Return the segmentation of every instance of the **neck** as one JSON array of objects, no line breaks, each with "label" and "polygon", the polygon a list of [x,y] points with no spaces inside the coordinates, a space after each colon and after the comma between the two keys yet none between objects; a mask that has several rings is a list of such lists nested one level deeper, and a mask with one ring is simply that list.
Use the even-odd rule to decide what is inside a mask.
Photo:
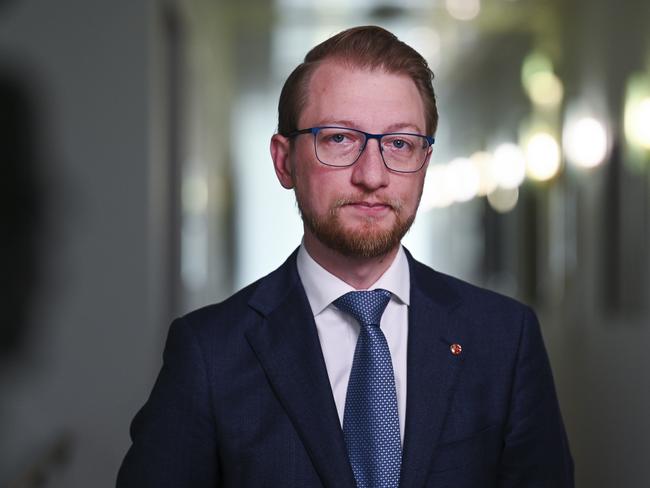
[{"label": "neck", "polygon": [[329,248],[323,244],[309,232],[306,231],[304,237],[304,246],[311,257],[322,267],[357,290],[367,289],[375,283],[391,265],[399,249],[399,244],[393,249],[384,255],[370,258],[346,256]]}]

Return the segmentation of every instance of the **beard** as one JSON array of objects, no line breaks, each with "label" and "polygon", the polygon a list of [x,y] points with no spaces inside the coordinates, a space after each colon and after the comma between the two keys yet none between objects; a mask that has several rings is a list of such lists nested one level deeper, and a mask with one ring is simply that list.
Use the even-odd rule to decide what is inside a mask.
[{"label": "beard", "polygon": [[325,215],[315,215],[303,202],[299,192],[296,188],[295,194],[297,203],[303,222],[319,241],[329,248],[347,257],[368,258],[375,258],[385,255],[395,248],[410,228],[415,218],[415,211],[410,215],[403,215],[403,206],[401,200],[383,200],[382,203],[388,205],[395,215],[395,222],[390,228],[386,229],[380,227],[375,217],[368,217],[355,229],[346,229],[340,219],[340,209],[348,204],[363,200],[364,196],[346,196],[335,201]]}]

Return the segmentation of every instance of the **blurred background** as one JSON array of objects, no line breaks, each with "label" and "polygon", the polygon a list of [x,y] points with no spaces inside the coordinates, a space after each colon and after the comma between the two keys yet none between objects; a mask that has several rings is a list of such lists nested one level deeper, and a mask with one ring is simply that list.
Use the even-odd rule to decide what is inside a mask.
[{"label": "blurred background", "polygon": [[268,152],[282,82],[311,46],[346,27],[362,24],[381,24],[422,52],[434,70],[441,120],[420,213],[405,243],[418,258],[437,269],[519,298],[534,306],[540,316],[575,461],[578,488],[650,487],[650,360],[650,228],[650,2],[643,0],[300,0],[112,0],[4,0],[0,2],[0,224],[0,487],[110,487],[129,444],[128,423],[147,397],[161,363],[161,353],[170,319],[191,309],[219,300],[278,266],[300,241],[301,225],[292,195],[277,184]]}]

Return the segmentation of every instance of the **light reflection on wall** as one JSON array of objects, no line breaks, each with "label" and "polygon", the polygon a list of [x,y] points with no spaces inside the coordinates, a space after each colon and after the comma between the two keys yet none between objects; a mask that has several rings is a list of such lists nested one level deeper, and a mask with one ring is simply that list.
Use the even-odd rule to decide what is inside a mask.
[{"label": "light reflection on wall", "polygon": [[609,143],[607,131],[603,122],[592,116],[580,116],[582,117],[570,118],[566,121],[563,139],[566,155],[569,161],[579,167],[586,168],[593,168],[603,163],[607,155]]},{"label": "light reflection on wall", "polygon": [[640,73],[634,73],[628,82],[624,112],[624,123],[625,133],[629,143],[638,148],[646,150],[650,150],[650,74]]},{"label": "light reflection on wall", "polygon": [[548,56],[540,52],[534,51],[527,55],[522,64],[522,84],[532,102],[542,108],[558,108],[562,100],[564,91],[562,82],[554,72],[552,63]]},{"label": "light reflection on wall", "polygon": [[650,98],[645,98],[636,105],[631,107],[630,112],[629,130],[630,140],[634,143],[646,149],[650,149]]},{"label": "light reflection on wall", "polygon": [[467,21],[475,19],[479,14],[481,10],[481,0],[445,0],[445,5],[448,12],[455,19],[463,21]]},{"label": "light reflection on wall", "polygon": [[[425,209],[444,208],[456,203],[468,201],[476,197],[491,196],[487,200],[491,207],[500,212],[510,211],[517,205],[519,192],[502,192],[519,188],[527,178],[534,182],[546,182],[552,180],[562,173],[564,160],[584,171],[605,164],[612,148],[612,137],[604,118],[593,114],[603,112],[604,97],[592,91],[589,96],[568,101],[564,106],[564,83],[555,72],[551,59],[540,51],[533,50],[522,60],[521,83],[531,102],[530,115],[521,121],[519,142],[504,142],[491,151],[479,150],[468,159],[461,155],[437,164],[435,169],[430,169],[424,191],[423,202]],[[625,132],[628,141],[632,146],[642,150],[650,150],[650,76],[638,74],[631,78],[626,99],[624,116]],[[458,185],[456,174],[460,161],[465,169],[467,161],[473,162],[473,171],[465,171],[466,185]],[[468,188],[474,186],[474,176],[478,175],[478,191],[470,192]]]},{"label": "light reflection on wall", "polygon": [[454,196],[451,192],[451,185],[447,184],[448,172],[447,165],[440,164],[438,165],[432,165],[428,168],[420,207],[421,211],[425,211],[437,208],[442,208],[447,207],[452,204],[455,200]]},{"label": "light reflection on wall", "polygon": [[510,142],[506,142],[499,145],[494,152],[493,166],[494,176],[499,187],[506,189],[510,189],[517,188],[524,181],[526,169],[526,161],[524,153],[518,145]]},{"label": "light reflection on wall", "polygon": [[526,144],[525,155],[526,153],[526,165],[527,175],[531,178],[538,181],[546,181],[556,176],[560,168],[561,157],[559,144],[554,136],[547,132],[540,131],[533,134]]},{"label": "light reflection on wall", "polygon": [[494,210],[500,213],[507,213],[514,209],[519,199],[519,187],[509,188],[498,187],[486,196],[490,205]]},{"label": "light reflection on wall", "polygon": [[451,193],[457,202],[465,202],[474,198],[478,193],[480,186],[480,172],[472,160],[468,158],[457,158],[449,163],[447,170],[448,175],[446,181]]}]

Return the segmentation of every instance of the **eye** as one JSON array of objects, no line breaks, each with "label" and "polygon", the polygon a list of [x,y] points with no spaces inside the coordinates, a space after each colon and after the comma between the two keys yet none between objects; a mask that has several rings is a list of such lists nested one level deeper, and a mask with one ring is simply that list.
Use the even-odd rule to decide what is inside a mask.
[{"label": "eye", "polygon": [[396,152],[412,151],[413,147],[413,142],[406,137],[401,136],[399,137],[393,137],[387,138],[384,142],[384,147],[388,150]]},{"label": "eye", "polygon": [[325,144],[337,146],[342,145],[346,146],[349,145],[355,145],[359,143],[361,137],[357,133],[351,130],[347,130],[340,128],[323,128],[318,135],[318,140],[319,144]]}]

